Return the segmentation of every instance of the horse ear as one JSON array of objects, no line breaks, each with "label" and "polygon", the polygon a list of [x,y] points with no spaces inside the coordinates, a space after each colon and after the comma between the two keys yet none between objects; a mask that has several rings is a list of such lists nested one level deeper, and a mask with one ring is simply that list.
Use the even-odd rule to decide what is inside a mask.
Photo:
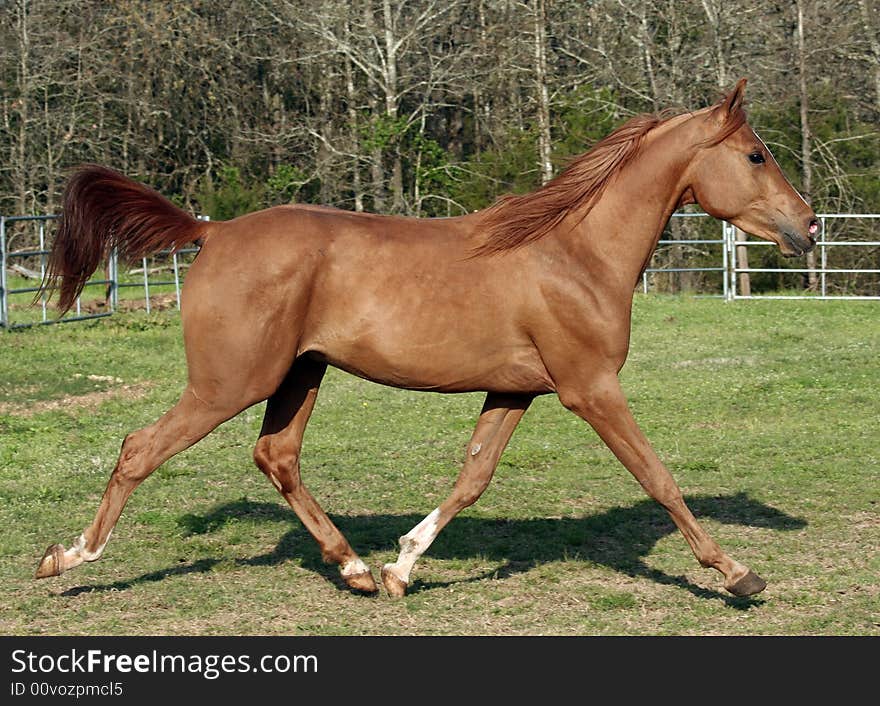
[{"label": "horse ear", "polygon": [[742,107],[747,79],[742,77],[737,83],[735,87],[716,107],[713,111],[713,114],[719,122],[724,123],[732,116],[739,112]]}]

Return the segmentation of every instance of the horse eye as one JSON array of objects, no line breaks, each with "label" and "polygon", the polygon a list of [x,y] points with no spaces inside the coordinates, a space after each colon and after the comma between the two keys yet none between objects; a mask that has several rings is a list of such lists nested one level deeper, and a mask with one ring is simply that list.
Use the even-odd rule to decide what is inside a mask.
[{"label": "horse eye", "polygon": [[748,155],[748,160],[754,164],[761,164],[765,162],[765,158],[761,152],[753,152]]}]

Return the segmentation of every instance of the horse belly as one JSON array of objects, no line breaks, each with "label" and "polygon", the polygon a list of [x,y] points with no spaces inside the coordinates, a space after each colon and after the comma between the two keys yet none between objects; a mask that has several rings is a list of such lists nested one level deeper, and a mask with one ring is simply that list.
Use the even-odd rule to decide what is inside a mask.
[{"label": "horse belly", "polygon": [[554,388],[534,345],[519,323],[522,306],[518,293],[510,290],[509,277],[488,271],[485,266],[470,259],[454,240],[430,237],[431,233],[399,239],[340,237],[316,277],[300,350],[319,355],[332,365],[369,380],[400,388],[448,392],[483,391],[550,393]]},{"label": "horse belly", "polygon": [[319,348],[314,351],[331,364],[352,374],[382,384],[405,389],[445,392],[462,392],[481,391],[540,394],[554,391],[554,386],[536,350],[528,345],[504,345],[491,340],[472,341],[470,346],[451,345],[450,340],[420,343],[416,340],[382,337],[370,341],[360,340]]}]

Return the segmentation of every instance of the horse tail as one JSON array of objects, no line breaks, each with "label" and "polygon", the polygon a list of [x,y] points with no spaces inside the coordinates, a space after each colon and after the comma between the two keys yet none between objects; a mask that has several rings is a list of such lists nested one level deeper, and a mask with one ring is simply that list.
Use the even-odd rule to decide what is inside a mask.
[{"label": "horse tail", "polygon": [[164,249],[176,250],[204,235],[205,225],[185,212],[152,189],[108,168],[87,163],[79,168],[68,178],[63,197],[63,209],[49,257],[46,277],[38,294],[59,290],[58,306],[61,314],[69,310],[100,263],[114,247],[123,260],[132,262]]}]

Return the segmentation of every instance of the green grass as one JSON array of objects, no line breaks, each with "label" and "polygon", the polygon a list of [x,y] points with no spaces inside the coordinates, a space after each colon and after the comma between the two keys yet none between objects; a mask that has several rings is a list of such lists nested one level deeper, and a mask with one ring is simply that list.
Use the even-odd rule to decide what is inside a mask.
[{"label": "green grass", "polygon": [[[186,377],[178,316],[174,313],[117,315],[109,319],[0,333],[0,586],[0,634],[880,634],[880,457],[877,422],[880,405],[880,305],[867,302],[737,302],[637,296],[631,354],[621,377],[637,419],[681,485],[692,509],[713,537],[733,556],[768,579],[768,590],[750,600],[726,595],[718,573],[698,566],[681,535],[589,428],[549,396],[536,400],[515,434],[484,497],[450,524],[416,567],[410,592],[403,600],[357,596],[345,590],[295,516],[252,463],[251,452],[261,421],[262,405],[249,409],[161,468],[133,494],[102,560],[41,583],[30,578],[47,544],[72,541],[92,519],[125,433],[151,423],[175,401]],[[304,441],[304,481],[365,560],[374,567],[396,558],[396,540],[448,495],[483,396],[445,396],[388,389],[330,370]]]}]

